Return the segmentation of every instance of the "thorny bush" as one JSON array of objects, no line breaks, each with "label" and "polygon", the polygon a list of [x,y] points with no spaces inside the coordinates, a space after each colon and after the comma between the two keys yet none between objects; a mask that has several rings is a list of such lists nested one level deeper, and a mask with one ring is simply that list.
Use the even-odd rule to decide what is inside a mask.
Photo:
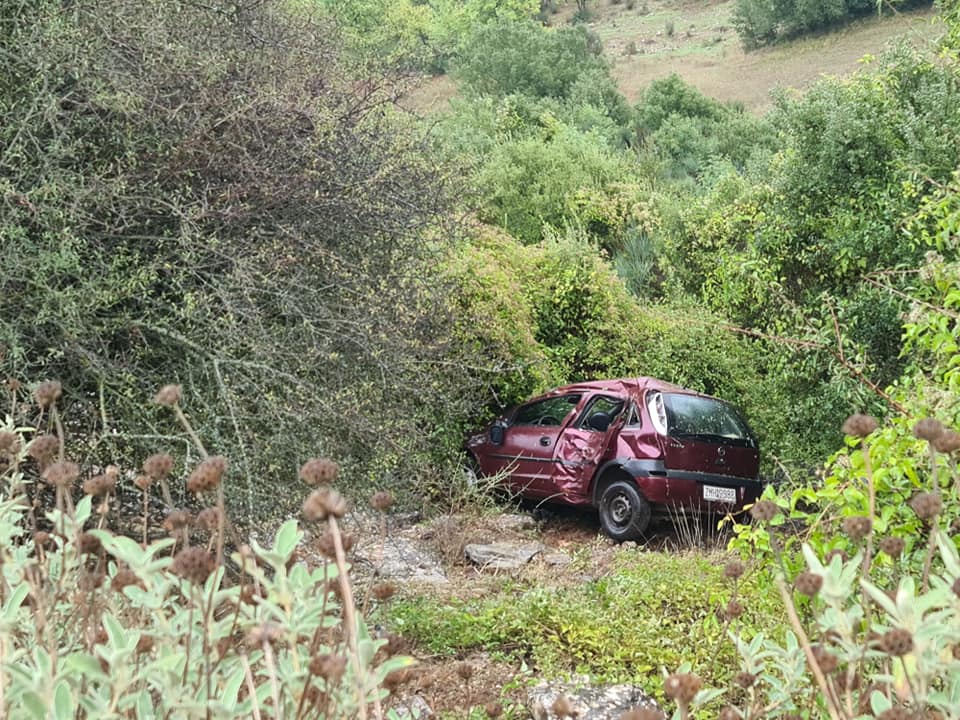
[{"label": "thorny bush", "polygon": [[[155,398],[178,418],[203,459],[191,470],[176,466],[172,457],[159,454],[146,460],[143,474],[135,477],[112,466],[99,473],[70,461],[58,405],[60,383],[39,384],[33,395],[41,410],[31,425],[50,428],[49,434],[14,422],[10,414],[0,432],[0,716],[39,718],[267,717],[280,718],[394,718],[382,708],[386,675],[409,665],[412,659],[391,654],[387,640],[372,638],[356,610],[338,520],[346,509],[343,498],[326,484],[316,489],[303,505],[306,518],[326,528],[325,562],[310,569],[295,553],[304,535],[295,520],[285,522],[268,548],[254,542],[225,551],[225,536],[230,526],[223,503],[231,472],[225,458],[209,455],[180,407],[180,387],[167,385]],[[168,507],[163,529],[152,527],[148,501],[156,494],[168,495],[175,475],[186,475],[204,509],[195,515]],[[117,492],[132,484],[144,497],[143,537],[136,540],[109,530],[118,513]],[[336,464],[316,459],[303,465],[301,478],[311,484],[336,479]],[[15,408],[22,393],[15,382],[8,384]],[[73,494],[81,477],[84,496],[76,503]],[[383,510],[390,504],[380,495],[376,505]]]}]

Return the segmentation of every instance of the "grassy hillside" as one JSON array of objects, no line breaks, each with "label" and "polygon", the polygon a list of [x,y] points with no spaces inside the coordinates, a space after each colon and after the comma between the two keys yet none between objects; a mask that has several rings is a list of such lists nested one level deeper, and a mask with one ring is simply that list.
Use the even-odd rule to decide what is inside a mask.
[{"label": "grassy hillside", "polygon": [[[936,37],[940,30],[934,22],[933,8],[901,13],[892,17],[867,17],[842,28],[748,53],[744,52],[729,20],[736,0],[673,3],[663,0],[629,3],[598,0],[587,26],[603,40],[606,54],[614,64],[613,75],[629,101],[634,102],[649,82],[675,73],[707,95],[719,100],[740,102],[753,112],[762,112],[770,106],[770,91],[777,87],[804,89],[823,75],[845,75],[855,70],[864,56],[879,54],[888,43],[902,39],[920,45]],[[407,101],[414,110],[429,112],[444,108],[457,89],[448,77],[429,78]],[[569,22],[576,6],[572,3],[562,6],[549,22],[555,26]]]}]

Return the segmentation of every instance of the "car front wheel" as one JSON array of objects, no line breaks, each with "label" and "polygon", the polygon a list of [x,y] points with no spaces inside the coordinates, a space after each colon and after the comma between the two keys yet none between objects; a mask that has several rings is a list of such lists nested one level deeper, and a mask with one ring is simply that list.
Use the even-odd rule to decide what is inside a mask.
[{"label": "car front wheel", "polygon": [[650,505],[631,481],[617,480],[606,487],[602,492],[599,503],[599,516],[602,529],[608,536],[618,541],[634,540],[642,536],[650,522],[651,512]]}]

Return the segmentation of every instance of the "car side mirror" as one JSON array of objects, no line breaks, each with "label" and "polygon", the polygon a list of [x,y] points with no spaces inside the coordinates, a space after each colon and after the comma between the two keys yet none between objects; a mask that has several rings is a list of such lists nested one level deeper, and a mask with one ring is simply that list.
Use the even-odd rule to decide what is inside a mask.
[{"label": "car side mirror", "polygon": [[587,425],[592,429],[597,431],[604,432],[608,429],[612,421],[612,417],[607,413],[601,411],[590,415],[587,421]]},{"label": "car side mirror", "polygon": [[505,431],[506,429],[505,425],[498,421],[492,424],[489,431],[489,440],[492,445],[502,445],[504,440]]}]

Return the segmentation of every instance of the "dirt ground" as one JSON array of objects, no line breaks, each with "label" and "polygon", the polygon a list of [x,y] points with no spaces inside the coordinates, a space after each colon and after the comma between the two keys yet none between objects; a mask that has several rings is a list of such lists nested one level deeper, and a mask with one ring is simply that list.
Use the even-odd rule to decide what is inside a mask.
[{"label": "dirt ground", "polygon": [[[631,10],[624,1],[598,0],[593,7],[593,19],[586,25],[603,40],[605,52],[613,65],[613,74],[626,98],[633,103],[651,81],[676,73],[709,96],[724,101],[740,102],[749,110],[760,114],[771,106],[771,91],[777,88],[802,90],[824,75],[848,75],[861,67],[863,57],[880,55],[890,43],[903,40],[924,48],[940,34],[933,9],[922,9],[881,18],[873,16],[857,20],[834,31],[817,34],[748,53],[744,52],[729,20],[736,0],[688,0],[680,3],[667,0],[639,0]],[[446,109],[457,88],[449,77],[428,78],[406,98],[405,104],[417,113],[428,114]],[[568,22],[575,6],[569,1],[549,21],[555,26]]]}]

